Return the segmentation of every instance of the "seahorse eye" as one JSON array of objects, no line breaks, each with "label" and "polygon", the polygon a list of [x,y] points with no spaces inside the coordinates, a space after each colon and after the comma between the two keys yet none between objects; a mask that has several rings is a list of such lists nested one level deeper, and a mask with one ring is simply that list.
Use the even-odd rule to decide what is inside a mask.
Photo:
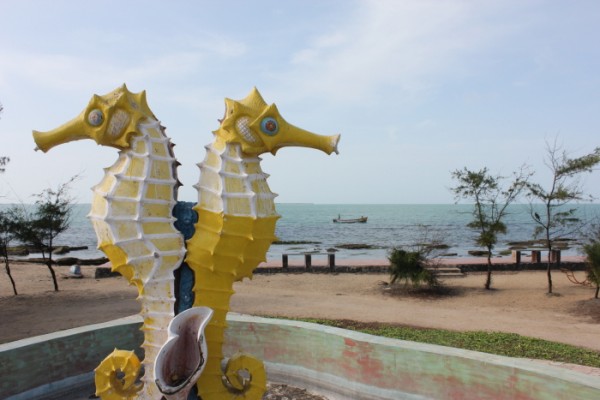
[{"label": "seahorse eye", "polygon": [[279,129],[279,125],[278,123],[275,119],[270,117],[267,117],[262,120],[260,125],[261,129],[262,132],[270,136],[273,136],[277,134]]},{"label": "seahorse eye", "polygon": [[93,109],[88,115],[88,120],[89,124],[96,127],[101,125],[104,121],[104,117],[102,111],[98,109]]}]

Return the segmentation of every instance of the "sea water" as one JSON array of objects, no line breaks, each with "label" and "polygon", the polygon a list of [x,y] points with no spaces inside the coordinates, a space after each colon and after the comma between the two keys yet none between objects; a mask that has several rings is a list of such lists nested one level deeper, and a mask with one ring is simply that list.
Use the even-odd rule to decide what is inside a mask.
[{"label": "sea water", "polygon": [[[448,247],[440,251],[448,255],[467,256],[469,250],[482,250],[475,243],[476,232],[466,226],[473,218],[473,205],[461,204],[428,205],[420,204],[414,205],[324,204],[277,204],[277,210],[281,217],[277,224],[276,234],[282,244],[272,244],[267,256],[269,260],[280,260],[282,253],[297,254],[307,252],[322,253],[335,250],[337,259],[384,259],[393,247],[413,247],[419,244],[438,242]],[[88,246],[88,250],[70,252],[68,256],[83,258],[96,258],[104,255],[96,249],[96,237],[91,224],[86,216],[90,208],[90,204],[78,204],[74,206],[70,228],[56,239],[55,245]],[[505,221],[508,229],[507,235],[500,235],[496,250],[500,251],[509,248],[508,242],[531,240],[536,225],[531,216],[532,210],[529,204],[510,205]],[[600,204],[579,204],[572,206],[577,208],[576,216],[583,221],[598,221],[600,214]],[[339,224],[332,221],[339,216],[344,219],[368,217],[368,223]],[[566,254],[579,254],[579,247],[575,244]],[[360,249],[343,249],[342,245],[359,245]],[[573,238],[581,237],[581,233],[570,232],[566,235]],[[534,212],[543,212],[542,207],[536,206]]]},{"label": "sea water", "polygon": [[[283,253],[336,250],[339,258],[385,259],[392,247],[417,248],[420,244],[436,243],[447,245],[440,252],[449,256],[468,256],[468,250],[484,250],[475,244],[477,233],[466,225],[473,220],[474,205],[459,204],[427,205],[423,204],[407,205],[372,205],[348,204],[330,205],[308,204],[280,204],[277,208],[282,217],[277,226],[277,235],[281,241],[314,241],[320,243],[312,245],[272,245],[268,256],[275,258]],[[499,236],[497,251],[508,249],[510,242],[532,240],[537,223],[531,218],[532,212],[542,212],[540,205],[533,208],[528,204],[516,204],[509,207],[504,221],[508,228],[507,234]],[[600,214],[600,205],[596,204],[574,205],[577,209],[576,215],[583,221],[597,221]],[[343,219],[358,218],[362,216],[368,217],[368,223],[339,224],[332,221],[339,216]],[[340,244],[356,244],[370,246],[371,248],[348,250],[338,248]],[[579,248],[576,243],[566,254],[578,254]],[[580,232],[564,232],[571,238],[580,237]]]}]

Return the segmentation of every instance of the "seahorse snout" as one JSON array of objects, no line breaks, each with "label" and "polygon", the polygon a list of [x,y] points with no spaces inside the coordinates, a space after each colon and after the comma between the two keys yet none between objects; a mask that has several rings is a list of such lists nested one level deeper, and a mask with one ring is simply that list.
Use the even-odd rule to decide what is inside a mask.
[{"label": "seahorse snout", "polygon": [[339,134],[331,136],[329,136],[329,137],[331,141],[331,151],[327,154],[331,154],[331,152],[336,152],[334,153],[339,154],[338,148],[337,148],[341,135]]},{"label": "seahorse snout", "polygon": [[85,127],[81,118],[76,118],[53,130],[43,132],[37,131],[33,131],[33,137],[36,144],[36,150],[40,150],[46,152],[52,148],[61,144],[77,140],[91,138],[85,134]]}]

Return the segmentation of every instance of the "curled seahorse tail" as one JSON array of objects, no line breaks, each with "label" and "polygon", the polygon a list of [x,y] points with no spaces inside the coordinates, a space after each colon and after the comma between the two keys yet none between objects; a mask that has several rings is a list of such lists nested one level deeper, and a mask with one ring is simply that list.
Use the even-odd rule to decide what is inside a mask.
[{"label": "curled seahorse tail", "polygon": [[236,400],[238,399],[257,400],[261,399],[266,391],[267,378],[265,368],[263,362],[256,358],[250,355],[242,353],[237,353],[227,361],[224,372],[219,365],[213,365],[213,371],[208,371],[205,369],[199,380],[197,385],[199,394],[203,400],[220,400],[227,399]]},{"label": "curled seahorse tail", "polygon": [[225,374],[228,384],[232,386],[236,395],[241,399],[261,399],[266,390],[267,379],[266,372],[263,362],[253,356],[242,353],[238,353],[229,359],[225,369]]},{"label": "curled seahorse tail", "polygon": [[133,351],[115,350],[103,360],[95,370],[95,377],[96,395],[103,400],[115,400],[132,399],[137,398],[137,394],[141,391],[143,384],[137,382],[140,374],[141,366],[140,361]]}]

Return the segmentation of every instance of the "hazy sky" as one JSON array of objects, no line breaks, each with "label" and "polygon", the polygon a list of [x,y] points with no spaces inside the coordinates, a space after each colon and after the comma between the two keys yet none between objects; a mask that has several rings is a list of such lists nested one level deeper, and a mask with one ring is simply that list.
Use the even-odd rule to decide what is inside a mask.
[{"label": "hazy sky", "polygon": [[[557,138],[573,156],[584,155],[600,144],[600,1],[351,1],[347,0],[261,1],[40,1],[0,0],[0,101],[5,108],[0,118],[0,154],[12,158],[5,173],[0,176],[0,202],[31,201],[30,195],[82,174],[72,191],[79,203],[92,200],[89,188],[101,180],[104,168],[116,161],[117,151],[85,140],[60,146],[46,154],[33,151],[32,130],[50,130],[80,114],[93,94],[105,94],[125,82],[133,93],[146,89],[149,106],[167,128],[179,160],[180,200],[195,201],[194,183],[198,180],[197,162],[201,161],[224,109],[223,98],[243,98],[255,85],[268,103],[275,102],[284,118],[293,124],[320,134],[341,133],[340,154],[329,156],[311,149],[285,148],[275,156],[264,154],[263,170],[271,175],[269,183],[281,202],[350,203],[452,203],[450,171],[466,166],[473,169],[488,166],[492,172],[508,174],[525,162],[538,172],[535,179],[546,185],[549,177],[543,164],[546,142]],[[600,198],[600,170],[585,177],[586,189]]]}]

